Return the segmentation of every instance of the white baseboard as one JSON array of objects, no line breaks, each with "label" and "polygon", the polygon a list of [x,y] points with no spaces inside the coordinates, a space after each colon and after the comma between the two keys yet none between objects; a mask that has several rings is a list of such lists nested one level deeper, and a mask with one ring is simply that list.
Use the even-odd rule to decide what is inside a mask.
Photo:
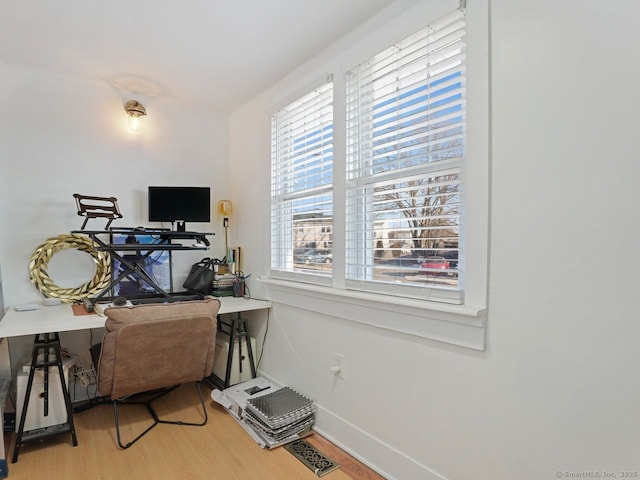
[{"label": "white baseboard", "polygon": [[[313,430],[356,459],[388,480],[400,480],[404,479],[421,480],[449,480],[444,476],[424,465],[381,440],[373,436],[327,409],[316,402],[316,416]],[[274,384],[282,386],[282,383],[260,371],[259,374]],[[290,385],[295,391],[295,386]]]},{"label": "white baseboard", "polygon": [[317,409],[314,430],[359,461],[389,480],[411,479],[416,480],[448,480],[443,476],[382,441],[320,406],[316,404]]}]

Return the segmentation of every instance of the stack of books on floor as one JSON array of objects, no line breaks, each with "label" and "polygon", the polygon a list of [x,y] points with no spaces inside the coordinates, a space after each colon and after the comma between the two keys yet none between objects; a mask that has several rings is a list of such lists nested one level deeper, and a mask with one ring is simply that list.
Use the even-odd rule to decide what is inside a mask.
[{"label": "stack of books on floor", "polygon": [[244,421],[263,436],[271,444],[279,443],[288,439],[295,438],[298,434],[310,430],[314,422],[315,412],[315,406],[312,401],[296,392],[290,388],[285,386],[269,394],[247,400],[244,416]]}]

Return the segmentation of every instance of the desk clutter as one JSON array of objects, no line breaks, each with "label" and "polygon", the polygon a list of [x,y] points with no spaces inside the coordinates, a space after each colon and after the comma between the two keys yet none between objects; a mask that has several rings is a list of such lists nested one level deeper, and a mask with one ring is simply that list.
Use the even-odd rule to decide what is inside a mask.
[{"label": "desk clutter", "polygon": [[45,298],[39,303],[29,303],[17,305],[13,308],[17,311],[25,311],[38,310],[41,305],[46,306],[57,306],[61,304],[60,299],[56,298]]},{"label": "desk clutter", "polygon": [[224,274],[220,275],[216,274],[213,278],[211,295],[221,297],[219,296],[249,297],[248,288],[245,281],[251,276],[249,275],[245,276],[240,270],[233,274]]},{"label": "desk clutter", "polygon": [[[226,236],[229,218],[225,218],[225,257],[221,260],[207,256],[193,264],[183,284],[185,291],[175,292],[173,288],[171,252],[209,249],[210,243],[207,237],[215,233],[186,230],[185,219],[196,222],[209,221],[210,187],[170,187],[149,186],[149,222],[171,222],[171,228],[157,227],[111,227],[112,220],[124,218],[114,197],[74,194],[78,215],[84,218],[81,228],[70,233],[49,238],[34,251],[29,264],[30,280],[47,300],[74,304],[82,301],[88,313],[92,313],[97,305],[124,297],[135,303],[198,300],[210,295],[251,298],[246,281],[249,277],[242,272],[242,247],[229,248]],[[77,288],[63,288],[56,285],[47,273],[48,262],[54,254],[65,249],[77,249],[91,255],[96,263],[95,276]],[[200,202],[202,217],[180,216],[181,220],[175,218],[175,204],[188,205],[190,214],[194,205],[188,199]],[[104,228],[96,230],[85,228],[90,218],[107,220]],[[38,309],[40,305],[29,303],[16,308],[25,311]],[[226,216],[231,212],[231,201],[221,201]],[[80,315],[86,312],[75,312]]]},{"label": "desk clutter", "polygon": [[228,264],[221,260],[214,258],[206,257],[193,264],[187,277],[184,282],[183,287],[189,291],[198,293],[203,295],[245,297],[249,296],[248,289],[246,285],[246,281],[251,275],[245,276],[243,272],[235,269],[234,264]]},{"label": "desk clutter", "polygon": [[315,419],[315,413],[316,407],[312,401],[289,387],[277,387],[261,377],[253,379],[227,388],[222,391],[214,389],[211,394],[212,399],[227,409],[232,416],[255,441],[263,448],[273,448],[299,439],[309,434]]},{"label": "desk clutter", "polygon": [[[171,228],[159,227],[111,227],[112,220],[124,218],[114,197],[74,194],[78,215],[84,218],[81,228],[70,233],[48,238],[32,254],[29,264],[30,280],[45,298],[58,300],[67,303],[83,302],[90,312],[96,303],[112,300],[119,296],[152,301],[156,298],[171,301],[201,299],[203,295],[193,289],[187,292],[174,292],[171,276],[171,253],[179,251],[208,250],[211,242],[206,238],[215,233],[186,230],[185,219],[192,222],[209,222],[210,187],[157,187],[149,186],[149,222],[171,222]],[[89,254],[96,264],[95,276],[76,288],[63,288],[55,284],[47,272],[48,263],[53,255],[65,249],[76,249]],[[103,229],[84,229],[91,218],[107,220]],[[179,207],[183,209],[177,219]]]}]

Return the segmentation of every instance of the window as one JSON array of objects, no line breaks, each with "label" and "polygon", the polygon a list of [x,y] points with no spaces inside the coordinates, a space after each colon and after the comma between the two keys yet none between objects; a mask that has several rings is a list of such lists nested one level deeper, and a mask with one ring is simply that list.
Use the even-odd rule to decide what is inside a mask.
[{"label": "window", "polygon": [[464,304],[464,242],[460,234],[463,227],[466,145],[466,108],[465,21],[463,10],[455,10],[347,72],[345,76],[346,121],[343,136],[346,146],[344,194],[346,202],[344,237],[334,239],[333,82],[327,82],[272,115],[271,267],[276,276],[299,279],[306,282],[332,285],[334,247],[344,259],[344,278],[337,283],[348,289],[457,304]]},{"label": "window", "polygon": [[331,236],[333,219],[333,83],[328,82],[280,110],[272,116],[271,247],[271,269],[281,275],[296,275],[302,277],[314,277],[318,283],[329,283],[332,271],[332,240]]},{"label": "window", "polygon": [[[336,114],[330,122],[303,130],[295,129],[313,109],[303,98],[272,114],[272,190],[271,275],[265,279],[272,301],[393,331],[477,349],[485,349],[488,249],[490,152],[488,1],[452,2],[423,2],[384,29],[368,34],[324,65],[323,72],[335,67],[331,95]],[[312,144],[328,154],[314,156],[317,162],[286,153],[301,149],[295,145]],[[322,164],[326,176],[306,173]],[[436,19],[419,31],[421,18]],[[310,135],[305,132],[331,132],[331,135]],[[320,94],[317,90],[309,94],[309,99]]]},{"label": "window", "polygon": [[458,261],[460,250],[461,205],[465,151],[465,26],[463,13],[457,10],[347,73],[347,155],[346,288],[384,293],[393,285],[393,294],[462,304],[463,299]]}]

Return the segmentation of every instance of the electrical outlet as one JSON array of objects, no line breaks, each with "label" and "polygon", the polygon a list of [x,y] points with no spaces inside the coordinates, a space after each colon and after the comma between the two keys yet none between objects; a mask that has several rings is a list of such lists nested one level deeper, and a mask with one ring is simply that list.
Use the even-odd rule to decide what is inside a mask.
[{"label": "electrical outlet", "polygon": [[334,361],[334,366],[330,369],[336,377],[341,379],[345,379],[345,359],[344,355],[335,352]]}]

